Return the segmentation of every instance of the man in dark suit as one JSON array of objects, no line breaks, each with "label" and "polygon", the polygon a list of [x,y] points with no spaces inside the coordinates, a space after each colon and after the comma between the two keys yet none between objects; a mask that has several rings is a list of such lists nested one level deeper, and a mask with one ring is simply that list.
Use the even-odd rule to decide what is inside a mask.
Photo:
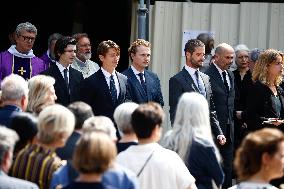
[{"label": "man in dark suit", "polygon": [[1,98],[3,106],[0,110],[0,124],[6,126],[6,127],[10,127],[11,121],[14,115],[18,113],[26,110],[28,102],[28,84],[25,80],[25,79],[20,76],[15,74],[8,75],[10,76],[5,77],[1,84],[2,93]]},{"label": "man in dark suit", "polygon": [[0,189],[16,188],[27,189],[38,189],[37,185],[31,182],[12,177],[11,177],[7,175],[12,164],[13,158],[13,150],[16,142],[18,141],[19,137],[15,131],[13,130],[0,125],[0,177]]},{"label": "man in dark suit", "polygon": [[93,111],[96,116],[100,115],[110,117],[113,121],[113,114],[116,107],[120,104],[128,100],[131,100],[128,93],[127,84],[127,77],[123,75],[115,70],[119,61],[120,55],[120,48],[114,41],[108,40],[100,43],[97,49],[97,54],[102,64],[101,68],[95,73],[89,77],[85,79],[83,83],[82,96],[83,101],[87,103],[91,106]]},{"label": "man in dark suit", "polygon": [[57,41],[54,48],[56,63],[40,74],[48,75],[54,77],[56,81],[54,85],[55,91],[57,98],[56,102],[65,106],[69,105],[72,102],[80,100],[80,85],[83,80],[83,75],[78,71],[74,69],[70,66],[74,60],[76,56],[76,40],[71,37],[67,36],[59,39]]},{"label": "man in dark suit", "polygon": [[132,43],[128,51],[130,59],[131,59],[132,63],[131,67],[124,71],[122,74],[126,75],[128,78],[129,91],[132,101],[139,104],[148,102],[153,101],[159,103],[162,107],[164,104],[163,98],[161,90],[160,81],[156,74],[146,69],[150,63],[151,51],[151,45],[149,42],[142,39],[138,39]]},{"label": "man in dark suit", "polygon": [[174,76],[170,78],[169,85],[169,96],[170,114],[172,125],[174,122],[175,114],[178,101],[181,95],[185,92],[190,92],[194,91],[200,93],[205,96],[208,102],[210,109],[210,117],[212,130],[213,134],[220,144],[224,144],[226,140],[221,129],[220,128],[215,109],[214,104],[212,100],[212,92],[209,77],[205,74],[199,71],[203,64],[204,60],[205,50],[205,46],[200,40],[196,39],[190,39],[185,45],[185,50],[184,48],[186,59],[186,63],[183,69],[178,73]]},{"label": "man in dark suit", "polygon": [[232,169],[233,155],[234,133],[234,101],[235,95],[234,80],[234,76],[232,72],[228,70],[233,60],[234,54],[234,50],[229,44],[223,43],[218,45],[215,50],[214,61],[205,72],[210,78],[211,82],[213,95],[213,99],[216,109],[217,114],[221,129],[224,134],[226,138],[226,143],[223,145],[218,145],[221,155],[223,159],[223,169],[225,174],[225,178],[223,188],[229,188],[232,184]]}]

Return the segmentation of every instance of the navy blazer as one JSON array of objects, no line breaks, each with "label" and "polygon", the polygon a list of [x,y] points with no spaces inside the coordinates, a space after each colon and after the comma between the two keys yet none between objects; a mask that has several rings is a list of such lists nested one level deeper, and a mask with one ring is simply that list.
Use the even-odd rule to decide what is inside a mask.
[{"label": "navy blazer", "polygon": [[[220,126],[223,132],[227,139],[227,140],[230,139],[232,143],[233,142],[234,136],[234,101],[235,95],[234,80],[234,76],[232,72],[227,70],[228,75],[230,79],[230,89],[228,94],[226,91],[226,89],[221,76],[216,67],[214,64],[211,64],[205,73],[210,77],[211,85],[212,85],[213,99],[214,104],[216,108],[216,111]],[[226,125],[230,125],[229,129]]]},{"label": "navy blazer", "polygon": [[89,77],[84,80],[82,87],[82,100],[90,105],[95,115],[101,115],[106,116],[112,119],[113,121],[113,114],[115,109],[118,105],[123,103],[127,101],[131,101],[131,99],[129,95],[127,83],[127,77],[118,72],[115,72],[117,76],[119,84],[120,90],[119,96],[116,104],[113,103],[108,85],[104,75],[101,69],[98,70],[98,71]]},{"label": "navy blazer", "polygon": [[48,69],[42,72],[41,74],[52,76],[55,80],[55,84],[54,85],[55,91],[57,98],[56,103],[63,104],[61,105],[67,106],[71,103],[75,101],[79,101],[81,99],[80,96],[80,87],[83,80],[84,79],[82,73],[74,69],[70,66],[69,69],[69,81],[70,95],[68,92],[67,85],[66,87],[65,81],[57,65],[55,64]]},{"label": "navy blazer", "polygon": [[139,104],[144,103],[151,101],[153,101],[159,103],[162,107],[164,104],[163,98],[161,90],[160,81],[157,75],[157,74],[154,73],[148,70],[144,70],[144,75],[146,84],[147,94],[147,96],[145,93],[140,82],[135,75],[132,69],[128,67],[128,69],[121,73],[128,77],[128,79],[129,93],[133,102],[135,102]]},{"label": "navy blazer", "polygon": [[[171,122],[173,123],[174,121],[177,104],[180,97],[183,93],[188,92],[200,92],[194,81],[191,76],[185,68],[174,76],[170,78],[169,83],[169,98],[170,112]],[[205,86],[206,94],[206,98],[208,102],[210,109],[210,119],[212,131],[215,137],[216,137],[223,134],[218,121],[216,113],[214,104],[212,100],[212,93],[210,81],[208,76],[200,71],[201,80],[202,79]]]},{"label": "navy blazer", "polygon": [[12,105],[5,105],[4,107],[0,108],[0,125],[3,125],[7,127],[10,127],[11,122],[14,115],[17,113],[22,111],[18,106]]}]

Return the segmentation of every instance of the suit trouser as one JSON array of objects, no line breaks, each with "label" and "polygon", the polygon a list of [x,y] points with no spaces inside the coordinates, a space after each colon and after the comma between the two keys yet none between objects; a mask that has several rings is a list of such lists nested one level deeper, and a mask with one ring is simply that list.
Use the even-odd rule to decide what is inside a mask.
[{"label": "suit trouser", "polygon": [[222,157],[223,163],[222,161],[222,166],[225,176],[224,182],[222,186],[223,189],[226,189],[232,186],[232,179],[233,161],[233,144],[229,137],[227,140],[225,144],[223,145],[218,145],[219,150]]}]

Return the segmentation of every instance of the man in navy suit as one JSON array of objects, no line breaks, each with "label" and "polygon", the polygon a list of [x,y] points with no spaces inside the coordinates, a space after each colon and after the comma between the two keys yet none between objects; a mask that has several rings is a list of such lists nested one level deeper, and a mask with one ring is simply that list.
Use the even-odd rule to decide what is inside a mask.
[{"label": "man in navy suit", "polygon": [[57,41],[54,48],[55,56],[56,63],[46,70],[40,74],[48,75],[54,77],[56,81],[54,85],[55,91],[57,98],[56,103],[63,104],[61,105],[68,106],[72,102],[80,100],[80,85],[83,80],[83,76],[82,73],[76,70],[70,66],[74,60],[76,56],[76,40],[71,37],[67,36],[59,39]]},{"label": "man in navy suit", "polygon": [[21,76],[14,74],[8,75],[10,76],[5,77],[1,84],[2,93],[1,98],[3,102],[3,106],[0,110],[0,124],[9,127],[13,116],[17,113],[23,111],[25,111],[28,103],[28,83]]},{"label": "man in navy suit", "polygon": [[12,164],[13,158],[13,150],[16,142],[18,141],[19,137],[15,131],[13,130],[0,125],[0,177],[0,189],[9,189],[13,188],[30,189],[38,189],[37,185],[28,181],[22,180],[17,178],[11,177],[7,175]]},{"label": "man in navy suit", "polygon": [[234,80],[234,76],[232,72],[228,70],[233,60],[234,54],[234,50],[229,44],[223,43],[216,47],[215,52],[213,64],[211,64],[205,73],[210,77],[212,88],[213,95],[213,99],[216,109],[217,114],[221,129],[224,134],[226,138],[226,143],[223,145],[218,145],[221,155],[223,159],[223,170],[225,174],[225,178],[223,188],[229,188],[232,184],[232,169],[233,155],[234,133],[234,101],[235,95]]},{"label": "man in navy suit", "polygon": [[110,117],[113,121],[113,114],[116,107],[122,103],[130,100],[127,83],[127,77],[123,75],[115,70],[118,64],[120,56],[120,48],[114,41],[108,40],[109,41],[104,41],[99,44],[97,50],[97,54],[102,64],[101,68],[96,72],[89,77],[85,79],[83,83],[82,96],[82,100],[87,103],[91,106],[93,111],[96,116],[100,115]]},{"label": "man in navy suit", "polygon": [[184,92],[192,92],[194,91],[200,93],[205,96],[208,102],[210,109],[210,118],[212,130],[214,136],[218,141],[218,143],[223,145],[227,141],[220,127],[216,114],[215,108],[212,97],[212,92],[211,85],[209,77],[205,74],[199,71],[199,70],[203,65],[205,53],[205,47],[204,43],[197,39],[190,39],[185,45],[184,51],[186,59],[186,63],[183,69],[177,74],[170,78],[169,85],[169,96],[170,114],[172,125],[174,121],[177,104],[180,97]]},{"label": "man in navy suit", "polygon": [[164,104],[163,98],[161,90],[160,81],[156,74],[146,69],[150,63],[151,51],[151,45],[149,42],[142,39],[138,39],[133,42],[128,50],[129,56],[132,62],[131,67],[126,70],[122,73],[128,77],[129,90],[132,101],[140,104],[152,101],[156,102],[163,106]]}]

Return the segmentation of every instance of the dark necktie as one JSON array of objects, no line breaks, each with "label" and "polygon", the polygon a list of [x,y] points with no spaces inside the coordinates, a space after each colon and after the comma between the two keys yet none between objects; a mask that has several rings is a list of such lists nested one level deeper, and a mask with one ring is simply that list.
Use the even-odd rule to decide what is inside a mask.
[{"label": "dark necktie", "polygon": [[115,86],[115,82],[112,74],[110,77],[110,91],[112,99],[112,100],[115,104],[117,101],[117,91]]},{"label": "dark necktie", "polygon": [[222,73],[224,85],[225,85],[226,91],[228,94],[229,90],[229,85],[228,85],[226,77],[227,74],[224,70]]},{"label": "dark necktie", "polygon": [[139,73],[138,75],[142,86],[146,94],[147,94],[147,91],[146,84],[143,77],[143,73]]},{"label": "dark necktie", "polygon": [[205,91],[205,88],[200,80],[199,75],[199,71],[197,70],[196,69],[195,73],[197,85],[200,92],[204,97],[206,93]]},{"label": "dark necktie", "polygon": [[63,72],[64,72],[64,78],[66,86],[69,92],[69,85],[68,78],[67,73],[68,75],[68,70],[66,67]]}]

